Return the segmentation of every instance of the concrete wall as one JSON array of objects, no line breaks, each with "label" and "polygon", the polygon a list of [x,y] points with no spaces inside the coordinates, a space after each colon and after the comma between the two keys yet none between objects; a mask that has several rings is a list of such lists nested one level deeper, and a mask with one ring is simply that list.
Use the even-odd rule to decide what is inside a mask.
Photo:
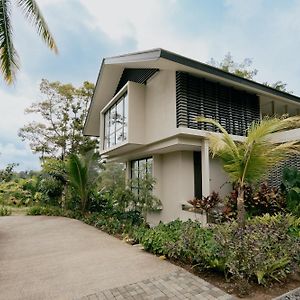
[{"label": "concrete wall", "polygon": [[153,225],[158,223],[159,221],[168,222],[178,218],[185,220],[189,219],[199,219],[199,221],[206,223],[202,215],[184,211],[182,209],[182,204],[187,204],[187,201],[194,198],[194,181],[193,158],[193,151],[178,151],[160,155],[154,155],[154,160],[153,175],[157,181],[157,185],[154,191],[155,195],[162,201],[163,209],[159,212],[150,213],[148,220]]},{"label": "concrete wall", "polygon": [[173,135],[176,131],[176,88],[175,71],[166,71],[164,70],[157,73],[157,75],[149,81],[145,87],[145,121],[144,119],[145,127],[145,140],[146,144],[154,142]]},{"label": "concrete wall", "polygon": [[209,163],[210,167],[210,192],[214,192],[212,191],[218,192],[221,197],[222,199],[232,191],[232,185],[229,181],[228,175],[225,172],[222,167],[222,165],[219,159],[213,159],[211,158]]}]

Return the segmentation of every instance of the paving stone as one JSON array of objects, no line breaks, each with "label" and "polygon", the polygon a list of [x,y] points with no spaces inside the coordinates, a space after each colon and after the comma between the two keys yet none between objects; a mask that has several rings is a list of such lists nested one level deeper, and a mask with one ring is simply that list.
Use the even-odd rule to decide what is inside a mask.
[{"label": "paving stone", "polygon": [[142,281],[108,290],[101,291],[98,293],[87,296],[79,300],[94,300],[98,299],[109,300],[115,299],[142,300],[166,300],[170,299],[179,300],[189,299],[218,300],[233,300],[235,298],[200,278],[182,269],[165,275],[147,279]]}]

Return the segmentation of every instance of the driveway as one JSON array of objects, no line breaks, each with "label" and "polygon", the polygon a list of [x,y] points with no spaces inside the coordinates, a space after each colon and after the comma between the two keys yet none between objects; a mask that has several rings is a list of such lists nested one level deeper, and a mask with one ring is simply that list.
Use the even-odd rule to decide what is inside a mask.
[{"label": "driveway", "polygon": [[[228,295],[199,278],[155,256],[140,250],[79,221],[60,217],[32,216],[10,216],[0,218],[0,299],[29,299],[77,299],[81,298],[90,299],[191,299],[196,296],[196,292],[192,293],[192,286],[200,288],[197,295],[203,294],[202,298],[198,297],[194,299],[231,299]],[[183,288],[178,285],[176,281],[181,281]],[[179,297],[182,292],[186,296]],[[155,284],[156,280],[160,285]],[[215,298],[211,298],[213,293]]]}]

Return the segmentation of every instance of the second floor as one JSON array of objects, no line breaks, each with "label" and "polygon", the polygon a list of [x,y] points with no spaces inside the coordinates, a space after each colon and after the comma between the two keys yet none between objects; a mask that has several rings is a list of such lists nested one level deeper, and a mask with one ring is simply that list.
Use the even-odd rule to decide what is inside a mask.
[{"label": "second floor", "polygon": [[173,137],[204,137],[211,131],[217,130],[213,126],[203,123],[197,123],[195,119],[198,115],[212,118],[218,121],[237,139],[245,135],[247,128],[251,122],[267,115],[295,115],[300,113],[300,98],[236,76],[212,67],[161,49],[153,50],[116,57],[104,59],[100,71],[93,98],[86,123],[84,133],[88,135],[100,136],[100,148],[102,154],[115,155],[120,155],[126,152],[167,140]]}]

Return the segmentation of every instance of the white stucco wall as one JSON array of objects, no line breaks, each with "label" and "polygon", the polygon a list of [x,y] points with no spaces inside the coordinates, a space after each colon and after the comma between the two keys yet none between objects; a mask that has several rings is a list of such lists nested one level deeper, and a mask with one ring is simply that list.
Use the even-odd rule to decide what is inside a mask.
[{"label": "white stucco wall", "polygon": [[149,81],[145,87],[145,117],[144,121],[145,127],[145,143],[147,144],[172,136],[176,131],[176,87],[175,72],[173,71],[162,70]]},{"label": "white stucco wall", "polygon": [[225,172],[222,167],[222,165],[218,158],[213,159],[211,158],[209,163],[210,167],[210,192],[214,192],[212,191],[218,192],[221,197],[222,199],[232,191],[232,185],[229,181],[228,175]]},{"label": "white stucco wall", "polygon": [[153,175],[157,181],[157,185],[154,191],[155,195],[162,201],[163,209],[162,211],[149,214],[148,221],[152,224],[156,224],[160,221],[167,222],[171,221],[177,218],[184,220],[191,219],[197,219],[205,224],[205,219],[202,215],[182,210],[182,204],[187,204],[187,201],[194,198],[194,182],[193,151],[179,151],[177,152],[173,152],[166,154],[154,156],[154,162]]}]

